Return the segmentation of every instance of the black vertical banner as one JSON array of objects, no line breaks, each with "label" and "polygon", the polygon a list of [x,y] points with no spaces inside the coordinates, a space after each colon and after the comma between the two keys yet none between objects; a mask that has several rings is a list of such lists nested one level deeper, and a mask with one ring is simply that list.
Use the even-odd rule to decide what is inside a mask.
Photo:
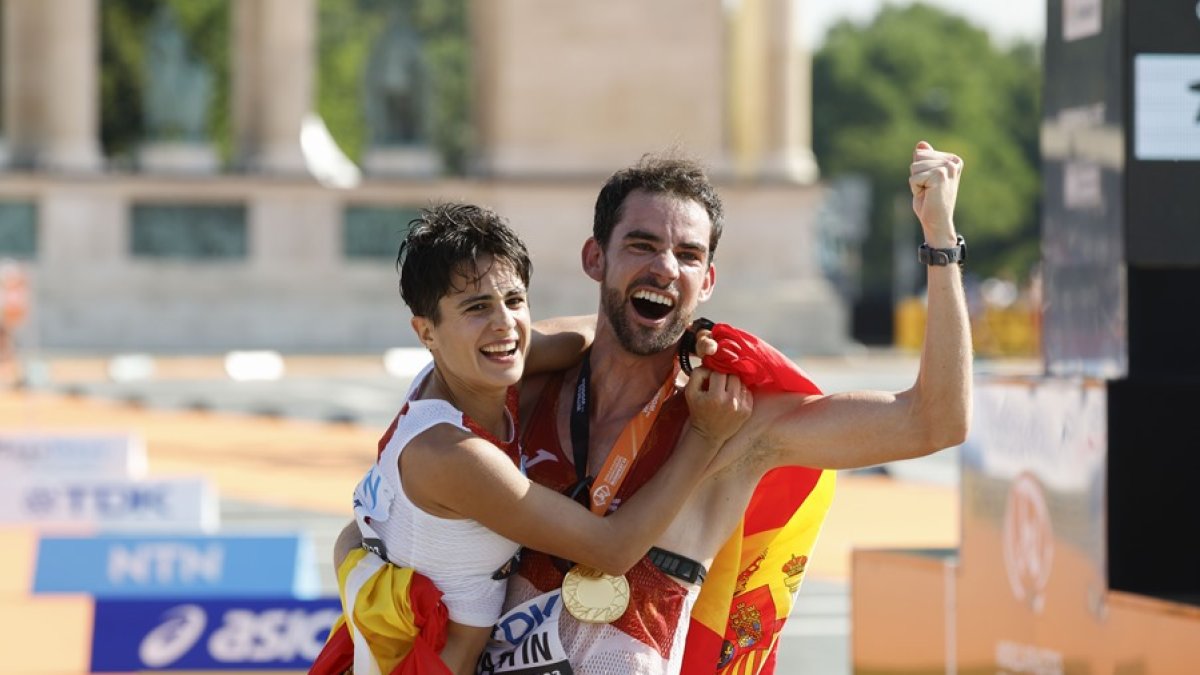
[{"label": "black vertical banner", "polygon": [[1123,4],[1122,0],[1049,0],[1045,56],[1042,141],[1044,202],[1042,231],[1044,297],[1043,350],[1048,373],[1055,375],[1120,376],[1127,371],[1127,358],[1124,263],[1125,91]]}]

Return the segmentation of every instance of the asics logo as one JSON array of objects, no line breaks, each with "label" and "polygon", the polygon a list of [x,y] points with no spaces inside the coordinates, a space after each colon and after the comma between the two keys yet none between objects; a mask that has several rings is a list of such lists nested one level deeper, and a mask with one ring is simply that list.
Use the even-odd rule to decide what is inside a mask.
[{"label": "asics logo", "polygon": [[172,608],[164,614],[164,621],[145,635],[139,646],[139,657],[143,664],[152,668],[165,667],[175,662],[190,650],[203,635],[207,622],[206,612],[197,605],[187,604]]}]

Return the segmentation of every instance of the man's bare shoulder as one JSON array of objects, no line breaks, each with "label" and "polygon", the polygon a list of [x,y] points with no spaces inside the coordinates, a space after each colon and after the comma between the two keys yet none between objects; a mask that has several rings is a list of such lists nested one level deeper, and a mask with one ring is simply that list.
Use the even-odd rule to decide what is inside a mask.
[{"label": "man's bare shoulder", "polygon": [[777,430],[786,421],[802,417],[819,402],[825,399],[825,395],[791,392],[759,392],[754,395],[754,408],[750,418],[722,449],[718,460],[726,463],[713,475],[718,481],[732,481],[755,480],[767,471],[779,464],[776,448]]}]

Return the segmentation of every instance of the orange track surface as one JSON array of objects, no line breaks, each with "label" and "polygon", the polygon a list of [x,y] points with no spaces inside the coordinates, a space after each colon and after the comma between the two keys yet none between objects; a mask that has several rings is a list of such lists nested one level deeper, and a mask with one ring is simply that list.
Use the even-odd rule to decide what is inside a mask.
[{"label": "orange track surface", "polygon": [[[53,395],[0,392],[0,430],[117,431],[138,433],[146,442],[151,475],[206,474],[217,483],[220,497],[332,513],[347,513],[347,496],[374,456],[377,439],[383,430],[356,426],[218,413],[154,410],[118,403]],[[957,546],[959,525],[958,496],[954,488],[842,474],[810,572],[818,577],[847,578],[849,571],[849,553],[852,547],[925,546]],[[0,570],[16,573],[5,560]]]}]

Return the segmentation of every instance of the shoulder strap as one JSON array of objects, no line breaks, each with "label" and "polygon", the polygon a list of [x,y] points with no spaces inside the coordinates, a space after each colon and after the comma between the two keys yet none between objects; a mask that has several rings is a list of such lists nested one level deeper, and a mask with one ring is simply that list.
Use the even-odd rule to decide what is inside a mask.
[{"label": "shoulder strap", "polygon": [[463,413],[448,402],[438,399],[408,401],[394,423],[391,433],[380,453],[379,460],[385,461],[384,455],[388,454],[398,456],[400,452],[414,437],[438,424],[450,424],[466,432],[472,432],[465,424]]}]

